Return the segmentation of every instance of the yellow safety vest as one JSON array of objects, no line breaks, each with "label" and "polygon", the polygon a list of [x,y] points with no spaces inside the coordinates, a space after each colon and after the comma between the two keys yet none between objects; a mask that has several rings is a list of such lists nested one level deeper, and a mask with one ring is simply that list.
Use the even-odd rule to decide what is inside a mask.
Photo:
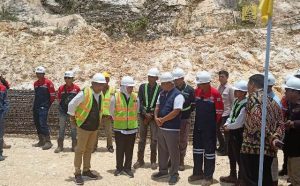
[{"label": "yellow safety vest", "polygon": [[129,102],[127,106],[127,103],[125,97],[122,93],[119,92],[115,94],[116,103],[115,105],[115,109],[114,128],[117,129],[123,130],[130,129],[134,129],[138,128],[138,116],[137,109],[138,105],[137,104],[137,95],[136,93],[132,93],[130,96]]},{"label": "yellow safety vest", "polygon": [[[84,123],[88,116],[92,107],[93,103],[93,92],[92,88],[88,87],[83,90],[84,96],[84,101],[81,103],[79,105],[76,109],[75,114],[75,120],[78,127],[79,127]],[[99,115],[100,121],[102,116],[103,103],[101,100],[101,104],[99,112]],[[103,97],[103,95],[101,92],[101,97]]]},{"label": "yellow safety vest", "polygon": [[102,98],[104,99],[102,99],[103,105],[103,115],[110,115],[110,104],[112,95],[116,94],[115,93],[115,92],[114,88],[110,87],[109,88],[103,96]]}]

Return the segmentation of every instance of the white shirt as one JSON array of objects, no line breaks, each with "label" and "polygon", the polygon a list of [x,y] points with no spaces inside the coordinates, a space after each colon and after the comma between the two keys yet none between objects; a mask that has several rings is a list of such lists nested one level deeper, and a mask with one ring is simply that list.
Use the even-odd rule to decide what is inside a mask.
[{"label": "white shirt", "polygon": [[[115,110],[116,102],[115,96],[111,96],[110,109],[110,113],[113,119],[114,119],[115,114]],[[114,129],[114,131],[118,131],[122,133],[123,134],[127,134],[125,135],[137,133],[138,131],[138,129],[126,130]],[[139,109],[140,105],[138,97],[137,98],[137,113],[139,113]],[[127,99],[130,97],[126,95]]]},{"label": "white shirt", "polygon": [[220,85],[218,88],[219,93],[221,94],[224,106],[224,111],[222,115],[222,117],[229,116],[231,112],[232,106],[234,102],[234,91],[231,86],[228,83],[224,85]]},{"label": "white shirt", "polygon": [[[180,94],[175,97],[173,109],[176,110],[174,109],[178,109],[182,110],[183,109],[183,105],[185,101],[184,96]],[[158,105],[160,104],[159,99],[160,99],[160,95],[159,94],[158,99],[156,104]]]},{"label": "white shirt", "polygon": [[[68,105],[68,111],[67,113],[72,116],[76,115],[75,114],[75,111],[78,106],[84,101],[84,92],[82,91],[80,91],[70,102]],[[99,104],[99,98],[101,94],[101,93],[96,94],[93,90],[92,93],[94,97],[98,104]]]},{"label": "white shirt", "polygon": [[[230,117],[229,117],[224,125],[225,126],[230,130],[232,130],[242,128],[245,122],[246,116],[246,112],[245,108],[242,108],[240,112],[235,121],[231,123],[232,114],[233,110],[232,109],[231,113]],[[247,99],[245,99],[241,101],[240,100],[239,104],[243,104],[243,103],[247,102]]]}]

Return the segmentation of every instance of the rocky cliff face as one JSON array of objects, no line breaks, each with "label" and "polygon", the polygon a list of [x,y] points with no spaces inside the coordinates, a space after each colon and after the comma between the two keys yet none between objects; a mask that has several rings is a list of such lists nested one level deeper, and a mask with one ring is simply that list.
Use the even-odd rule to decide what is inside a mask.
[{"label": "rocky cliff face", "polygon": [[[64,9],[60,3],[55,1],[23,0],[0,0],[0,6],[3,5],[17,17],[18,21],[6,21],[0,22],[0,58],[1,64],[0,73],[5,75],[11,83],[13,88],[20,89],[31,89],[35,76],[33,71],[36,66],[42,65],[46,67],[48,77],[55,82],[56,89],[63,81],[63,73],[67,70],[74,70],[76,74],[76,82],[82,87],[88,85],[90,77],[97,72],[108,71],[112,73],[112,84],[117,84],[123,75],[133,75],[139,84],[146,80],[145,74],[150,67],[156,66],[162,71],[167,71],[177,67],[183,68],[187,73],[186,79],[193,85],[196,72],[202,70],[207,70],[213,73],[215,86],[217,81],[217,71],[224,69],[230,71],[230,82],[242,79],[247,79],[251,74],[262,72],[265,55],[265,28],[228,28],[234,21],[232,10],[211,0],[197,1],[165,1],[131,0],[123,1],[113,0],[94,1],[96,0],[83,1],[74,9],[81,14],[62,14]],[[270,69],[278,80],[277,85],[278,91],[283,81],[284,76],[293,72],[300,68],[300,38],[299,19],[300,2],[291,0],[276,3],[274,19],[275,24],[272,35],[271,62]],[[147,38],[152,40],[140,40],[132,39],[130,34],[138,34],[146,33]],[[147,26],[142,30],[136,30],[132,33],[127,32],[128,27],[136,29],[136,25],[143,26],[142,22],[147,22]],[[111,25],[120,32],[108,32]],[[128,21],[133,24],[127,25]]]}]

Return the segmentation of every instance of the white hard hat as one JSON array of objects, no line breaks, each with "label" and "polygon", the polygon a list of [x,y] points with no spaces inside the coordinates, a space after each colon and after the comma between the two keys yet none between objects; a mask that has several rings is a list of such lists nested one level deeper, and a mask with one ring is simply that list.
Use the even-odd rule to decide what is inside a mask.
[{"label": "white hard hat", "polygon": [[205,71],[200,71],[202,72],[198,72],[196,75],[196,84],[203,84],[211,82],[211,74],[209,72]]},{"label": "white hard hat", "polygon": [[286,75],[284,79],[284,83],[286,83],[291,77],[295,77],[293,75],[289,74],[287,75]]},{"label": "white hard hat", "polygon": [[272,86],[275,85],[276,80],[275,79],[275,78],[272,73],[269,73],[268,76],[268,86]]},{"label": "white hard hat", "polygon": [[35,69],[35,73],[45,74],[45,68],[43,66],[39,66]]},{"label": "white hard hat", "polygon": [[99,83],[106,83],[105,77],[104,77],[102,73],[97,73],[93,76],[92,81],[92,82]]},{"label": "white hard hat", "polygon": [[121,81],[121,85],[124,86],[129,86],[130,87],[135,86],[135,83],[133,78],[129,76],[124,76]]},{"label": "white hard hat", "polygon": [[156,68],[151,68],[148,72],[147,76],[148,74],[148,76],[157,77],[159,76],[159,70]]},{"label": "white hard hat", "polygon": [[67,71],[64,73],[64,77],[74,78],[75,76],[73,71]]},{"label": "white hard hat", "polygon": [[185,74],[184,70],[180,68],[176,68],[172,73],[172,74],[174,78],[175,79],[179,79],[184,77],[185,75]]},{"label": "white hard hat", "polygon": [[284,86],[285,89],[287,89],[300,90],[300,79],[295,77],[291,77],[291,79],[290,77]]},{"label": "white hard hat", "polygon": [[244,80],[243,80],[236,82],[233,87],[234,90],[239,90],[240,91],[247,92],[248,90],[248,82]]},{"label": "white hard hat", "polygon": [[164,72],[163,74],[162,72],[162,76],[161,74],[159,81],[160,79],[160,83],[171,82],[175,81],[174,80],[174,78],[171,72]]}]

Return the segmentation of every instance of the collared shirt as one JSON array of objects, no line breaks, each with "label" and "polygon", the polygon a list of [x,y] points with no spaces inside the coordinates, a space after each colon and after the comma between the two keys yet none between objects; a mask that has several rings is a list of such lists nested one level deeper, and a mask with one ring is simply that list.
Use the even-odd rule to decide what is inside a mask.
[{"label": "collared shirt", "polygon": [[220,85],[218,88],[219,93],[222,95],[222,99],[224,104],[224,111],[222,115],[222,117],[229,116],[231,111],[234,100],[234,91],[231,86],[228,83],[224,85]]},{"label": "collared shirt", "polygon": [[[261,134],[262,114],[262,110],[263,90],[259,90],[251,95],[250,94],[246,106],[246,118],[244,126],[243,141],[241,149],[241,153],[248,154],[260,154],[260,140]],[[274,157],[276,155],[276,151],[271,147],[270,141],[275,137],[281,140],[283,139],[285,128],[281,123],[283,120],[282,113],[280,108],[276,102],[268,97],[267,102],[266,128],[265,133],[265,149],[264,154],[268,156]]]},{"label": "collared shirt", "polygon": [[214,112],[216,112],[216,121],[217,123],[221,121],[224,109],[224,105],[223,103],[221,94],[218,91],[218,90],[212,87],[210,87],[210,90],[205,93],[203,92],[201,88],[199,88],[195,89],[195,100],[203,98],[209,100],[215,104],[215,108]]},{"label": "collared shirt", "polygon": [[[114,119],[115,114],[115,110],[116,102],[115,96],[111,96],[110,111],[110,113],[113,119]],[[137,133],[138,131],[138,129],[126,130],[113,129],[115,130],[113,131],[118,131],[122,133],[123,134],[127,135]],[[138,96],[137,98],[137,113],[139,113],[140,109],[140,102]],[[130,95],[124,94],[122,95],[125,95],[127,100],[130,98]]]},{"label": "collared shirt", "polygon": [[272,90],[269,94],[268,92],[268,96],[274,100],[279,106],[282,110],[282,104],[280,99]]},{"label": "collared shirt", "polygon": [[[226,125],[228,129],[231,130],[242,128],[244,124],[246,116],[246,113],[245,108],[242,108],[239,114],[234,122],[230,122],[232,121],[233,113],[233,109],[231,112],[230,117],[229,117],[224,125],[225,127]],[[240,105],[245,104],[247,102],[247,98],[244,99],[237,103]]]},{"label": "collared shirt", "polygon": [[58,90],[57,95],[58,102],[61,102],[62,96],[64,94],[76,94],[76,95],[80,92],[80,88],[75,84],[71,83],[73,84],[71,86],[67,86],[66,84],[60,86]]},{"label": "collared shirt", "polygon": [[[143,114],[147,113],[148,112],[153,113],[153,111],[151,111],[147,110],[146,106],[146,102],[148,101],[148,106],[150,109],[155,109],[156,104],[155,104],[158,98],[158,96],[161,90],[160,86],[156,83],[155,83],[154,87],[149,86],[149,84],[147,83],[140,85],[138,93],[138,95],[140,103],[140,113]],[[147,85],[147,90],[148,100],[147,99],[146,101],[145,91]],[[157,85],[158,87],[157,93],[154,98],[154,96],[155,90]],[[152,105],[151,106],[152,100],[154,104]]]},{"label": "collared shirt", "polygon": [[[68,111],[67,113],[72,116],[76,115],[75,114],[76,109],[80,104],[81,103],[84,101],[84,92],[82,91],[80,91],[71,101],[68,106]],[[99,100],[101,93],[96,94],[92,89],[92,93],[94,97],[98,104],[99,104]]]}]

